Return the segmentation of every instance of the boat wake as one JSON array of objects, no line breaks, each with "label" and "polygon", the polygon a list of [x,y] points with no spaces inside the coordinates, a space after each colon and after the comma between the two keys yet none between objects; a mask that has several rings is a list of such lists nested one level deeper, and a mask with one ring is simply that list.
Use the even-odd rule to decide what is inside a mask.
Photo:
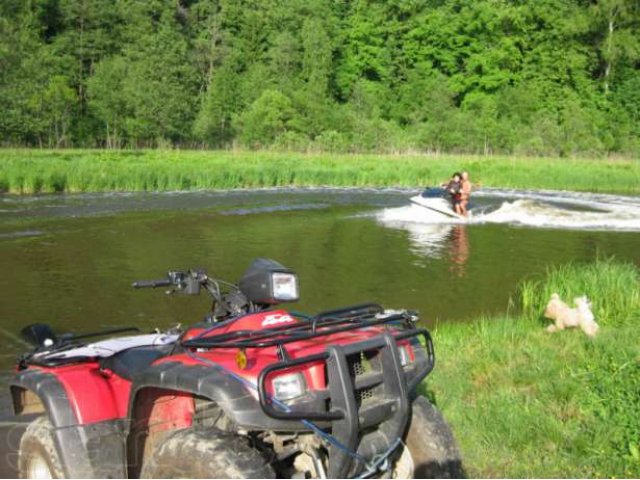
[{"label": "boat wake", "polygon": [[571,207],[580,207],[580,205],[555,205],[536,200],[521,199],[510,202],[504,202],[497,210],[474,218],[472,222],[507,223],[535,227],[543,227],[596,230],[602,229],[611,230],[627,230],[636,231],[640,230],[640,205],[635,207],[628,205],[592,205],[586,209],[577,209]]},{"label": "boat wake", "polygon": [[414,230],[419,225],[429,225],[482,224],[487,223],[510,224],[535,227],[594,230],[640,231],[640,198],[610,195],[569,192],[539,191],[524,191],[488,189],[478,191],[474,195],[470,218],[466,220],[451,218],[417,205],[385,209],[377,213],[377,220],[385,226]]},{"label": "boat wake", "polygon": [[487,190],[475,192],[470,216],[467,220],[450,217],[415,204],[400,207],[383,209],[376,213],[377,222],[388,228],[399,229],[407,232],[411,250],[420,257],[437,258],[449,255],[454,273],[461,276],[465,274],[465,263],[469,255],[468,225],[493,224],[515,225],[532,228],[621,231],[640,232],[640,198],[567,192]]}]

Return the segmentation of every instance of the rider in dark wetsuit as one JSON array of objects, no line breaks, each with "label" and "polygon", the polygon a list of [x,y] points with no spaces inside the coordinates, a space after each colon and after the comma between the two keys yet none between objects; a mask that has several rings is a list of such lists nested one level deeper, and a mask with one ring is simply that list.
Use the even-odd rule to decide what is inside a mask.
[{"label": "rider in dark wetsuit", "polygon": [[461,174],[457,172],[452,176],[452,179],[444,187],[448,195],[449,195],[453,210],[460,215],[462,214],[461,207],[462,197],[462,193]]}]

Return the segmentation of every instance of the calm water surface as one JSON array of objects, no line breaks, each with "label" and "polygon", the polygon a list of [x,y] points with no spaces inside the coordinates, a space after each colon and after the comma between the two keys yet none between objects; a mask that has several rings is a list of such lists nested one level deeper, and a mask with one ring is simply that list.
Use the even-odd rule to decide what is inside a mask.
[{"label": "calm water surface", "polygon": [[407,198],[416,192],[385,190],[271,190],[255,191],[17,197],[0,197],[0,258],[4,273],[0,278],[0,336],[5,346],[0,356],[1,383],[5,383],[15,356],[26,348],[16,335],[25,324],[37,322],[49,323],[60,331],[86,331],[108,326],[133,325],[148,329],[198,321],[208,309],[208,298],[165,296],[161,291],[135,291],[129,287],[133,280],[162,277],[167,270],[202,266],[221,278],[236,281],[254,256],[271,257],[299,272],[302,300],[293,308],[310,312],[373,300],[387,307],[419,310],[425,323],[466,321],[484,314],[505,313],[518,281],[524,277],[543,273],[548,266],[569,261],[589,261],[600,255],[611,255],[640,264],[640,229],[636,228],[640,203],[638,198],[527,192],[484,191],[476,194],[474,220],[469,224],[444,223],[407,204]]}]

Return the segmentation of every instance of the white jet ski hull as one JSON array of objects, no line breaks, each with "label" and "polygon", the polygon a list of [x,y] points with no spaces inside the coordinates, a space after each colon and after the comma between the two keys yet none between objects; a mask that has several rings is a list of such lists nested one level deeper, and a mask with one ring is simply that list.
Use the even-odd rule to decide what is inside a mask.
[{"label": "white jet ski hull", "polygon": [[412,203],[419,206],[436,212],[451,218],[454,218],[463,220],[466,218],[456,213],[451,209],[451,205],[447,201],[442,198],[428,198],[418,195],[410,198],[410,200]]}]

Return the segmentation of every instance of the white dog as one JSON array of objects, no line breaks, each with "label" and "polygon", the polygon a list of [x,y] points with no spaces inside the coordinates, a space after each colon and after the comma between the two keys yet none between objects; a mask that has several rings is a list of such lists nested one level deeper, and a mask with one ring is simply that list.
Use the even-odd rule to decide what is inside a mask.
[{"label": "white dog", "polygon": [[547,327],[547,332],[554,332],[571,327],[580,327],[588,337],[593,337],[597,334],[599,327],[595,321],[594,316],[591,310],[591,304],[586,296],[577,297],[573,300],[577,308],[571,308],[561,300],[558,294],[553,293],[544,313],[544,316],[554,320],[554,324]]}]

